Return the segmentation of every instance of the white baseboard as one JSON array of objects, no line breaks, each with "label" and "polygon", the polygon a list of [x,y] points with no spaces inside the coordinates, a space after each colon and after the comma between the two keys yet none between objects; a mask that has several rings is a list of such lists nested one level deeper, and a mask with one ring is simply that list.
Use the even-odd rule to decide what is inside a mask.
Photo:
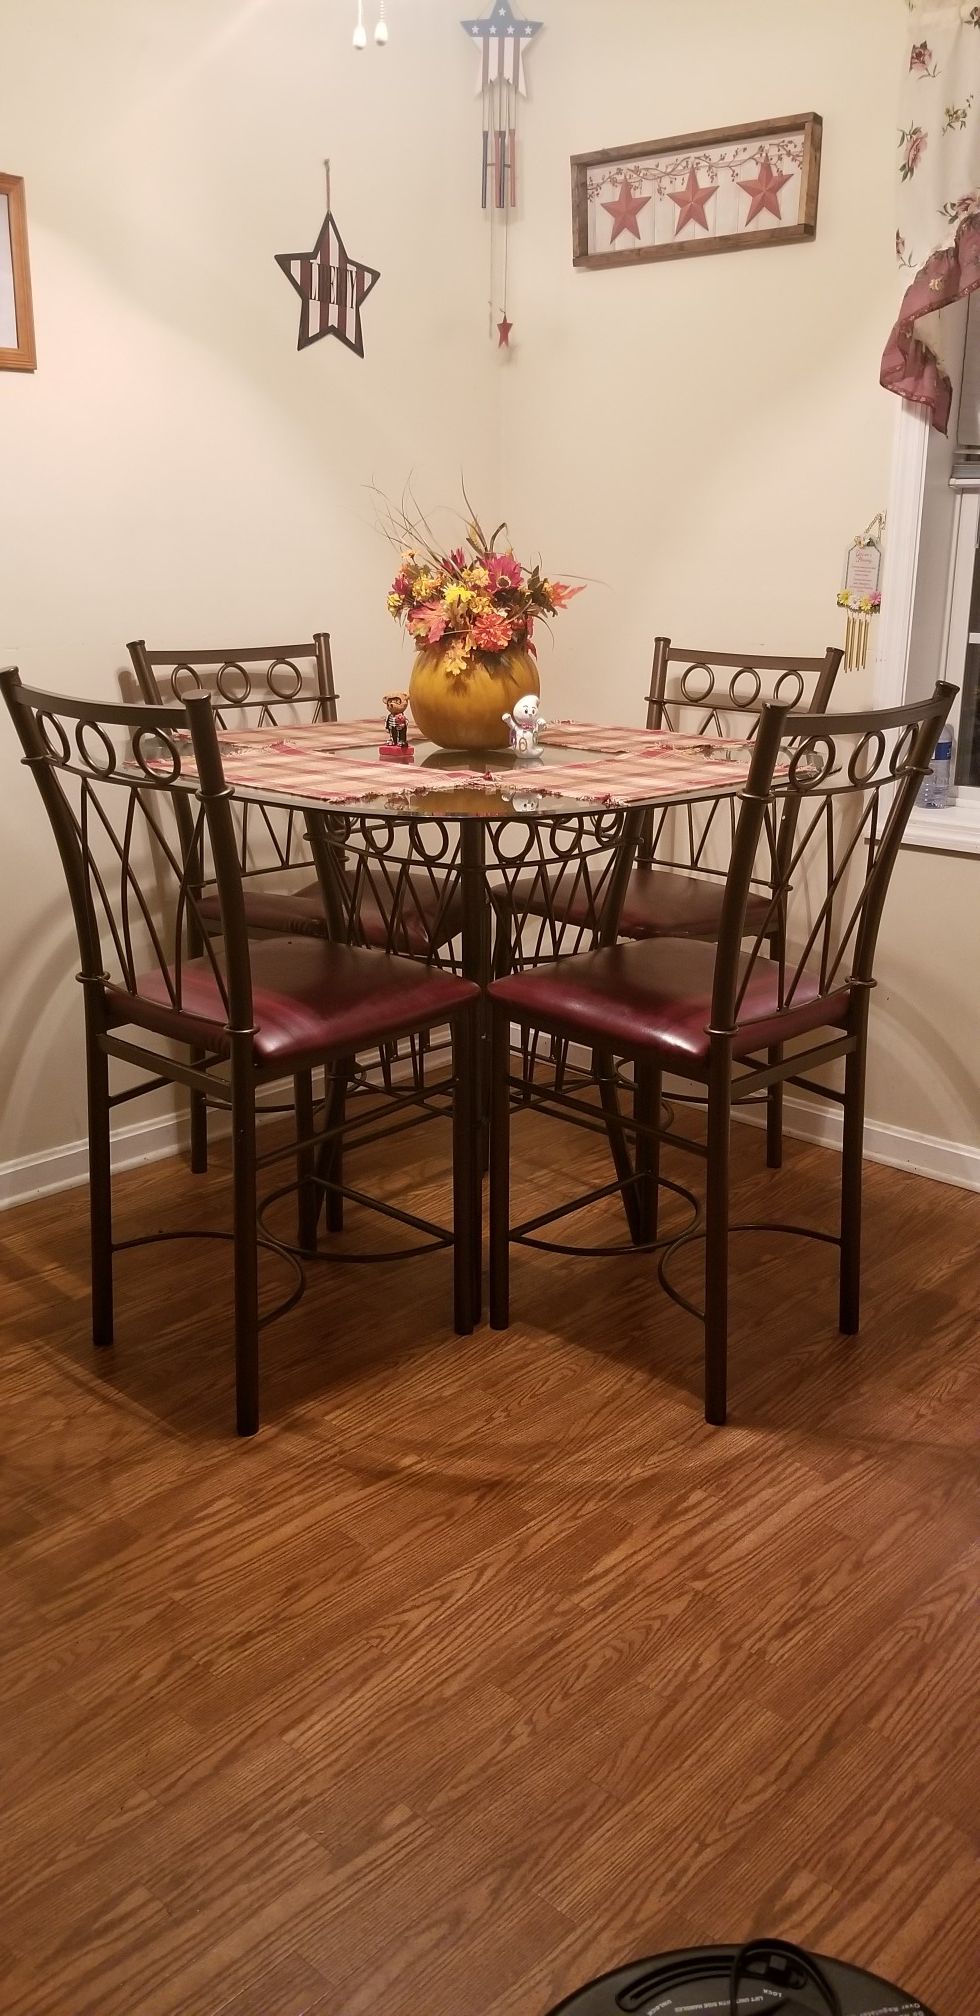
[{"label": "white baseboard", "polygon": [[[868,1118],[865,1125],[864,1158],[958,1187],[980,1191],[980,1147],[949,1141]],[[788,1096],[784,1100],[784,1127],[787,1135],[841,1151],[842,1113],[838,1107]],[[763,1113],[743,1107],[735,1116],[746,1124],[765,1126]]]},{"label": "white baseboard", "polygon": [[[952,1142],[868,1118],[865,1128],[864,1149],[865,1159],[906,1170],[929,1179],[972,1190],[980,1190],[980,1147]],[[834,1104],[801,1099],[790,1093],[784,1097],[784,1130],[787,1135],[841,1152],[842,1142],[842,1111]],[[758,1106],[734,1107],[734,1116],[742,1123],[763,1128],[766,1116]],[[589,1053],[579,1045],[571,1045],[570,1059],[585,1069],[588,1065]],[[703,1095],[703,1088],[692,1082],[679,1081],[686,1092]],[[664,1095],[669,1104],[670,1080]],[[518,1031],[514,1029],[514,1042],[519,1041]]]},{"label": "white baseboard", "polygon": [[[980,1191],[980,1147],[956,1143],[870,1119],[865,1126],[865,1158],[957,1187]],[[0,1164],[0,1210],[85,1184],[88,1176],[87,1142],[83,1139]],[[188,1147],[187,1114],[162,1116],[117,1127],[112,1137],[112,1168],[116,1173],[175,1155]],[[789,1136],[841,1151],[842,1117],[838,1108],[787,1096],[784,1109],[785,1131]],[[228,1114],[212,1110],[208,1127],[213,1136],[228,1130]],[[764,1126],[764,1117],[759,1110],[740,1109],[735,1116],[747,1125]]]},{"label": "white baseboard", "polygon": [[[88,1179],[88,1140],[82,1139],[0,1164],[0,1209],[5,1209],[27,1201],[86,1184]],[[112,1166],[114,1173],[174,1155],[187,1143],[188,1130],[185,1116],[164,1115],[151,1119],[127,1124],[114,1129],[112,1139]]]}]

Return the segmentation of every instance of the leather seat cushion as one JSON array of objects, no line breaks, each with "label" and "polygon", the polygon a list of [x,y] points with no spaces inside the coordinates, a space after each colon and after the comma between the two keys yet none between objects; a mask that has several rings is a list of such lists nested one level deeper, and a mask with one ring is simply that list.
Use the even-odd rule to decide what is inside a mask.
[{"label": "leather seat cushion", "polygon": [[[645,939],[650,937],[691,938],[715,941],[719,933],[725,885],[724,877],[706,876],[653,866],[636,866],[630,879],[621,915],[620,936],[631,939]],[[554,884],[552,897],[556,918],[575,928],[587,928],[590,923],[588,897],[580,881],[575,885],[568,876],[566,889]],[[517,914],[549,915],[549,905],[542,887],[542,870],[532,871],[517,880],[513,906]],[[746,913],[746,935],[757,936],[769,920],[770,906],[768,895],[753,890],[749,897]]]},{"label": "leather seat cushion", "polygon": [[[715,948],[691,939],[652,939],[638,944],[620,943],[608,949],[563,959],[494,982],[489,991],[492,999],[526,1025],[630,1056],[639,1051],[657,1053],[669,1068],[707,1062]],[[822,1027],[839,1027],[846,1021],[851,995],[846,987],[821,998],[816,977],[805,975],[794,993],[792,1004],[781,1010],[778,1005],[779,969],[775,962],[760,958],[755,962],[742,1007],[733,1053],[737,1057]]]},{"label": "leather seat cushion", "polygon": [[[360,922],[367,945],[422,959],[451,941],[460,932],[462,919],[462,894],[458,885],[444,902],[442,889],[422,874],[409,875],[389,938],[389,918],[375,891],[365,883],[360,909]],[[322,938],[327,930],[320,886],[316,880],[291,893],[261,888],[250,889],[247,880],[244,886],[246,918],[250,935],[307,936]],[[220,930],[220,906],[216,891],[207,891],[198,907],[203,924],[209,929]]]},{"label": "leather seat cushion", "polygon": [[[351,1054],[385,1040],[439,1023],[480,997],[477,985],[416,961],[312,939],[276,939],[251,945],[255,1058],[259,1065],[298,1066],[304,1059]],[[207,956],[184,963],[180,1008],[174,1008],[163,976],[157,968],[138,979],[136,994],[111,986],[105,990],[110,1016],[116,1024],[128,1023],[221,1052],[227,1052],[226,1012],[210,961]]]}]

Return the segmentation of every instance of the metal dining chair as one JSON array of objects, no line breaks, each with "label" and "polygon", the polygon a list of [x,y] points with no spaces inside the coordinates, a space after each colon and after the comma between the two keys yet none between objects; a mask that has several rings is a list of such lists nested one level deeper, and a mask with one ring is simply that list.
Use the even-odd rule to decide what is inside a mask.
[{"label": "metal dining chair", "polygon": [[[301,1251],[315,1252],[322,1194],[338,1188],[329,1134],[360,1123],[327,1121],[327,1136],[312,1131],[312,1072],[340,1070],[357,1051],[448,1024],[453,1038],[449,1077],[427,1091],[430,1111],[438,1095],[453,1121],[453,1229],[359,1194],[359,1202],[422,1233],[429,1245],[454,1247],[454,1319],[463,1334],[474,1327],[479,1274],[481,1209],[473,1096],[477,986],[415,960],[316,937],[255,939],[250,933],[233,791],[226,785],[211,699],[198,693],[169,708],[103,704],[25,688],[15,670],[0,672],[0,688],[58,844],[76,928],[84,1006],[88,1106],[93,1340],[100,1347],[113,1342],[113,1258],[117,1250],[148,1241],[112,1239],[109,1120],[118,1104],[174,1083],[227,1108],[231,1117],[233,1232],[155,1236],[230,1237],[234,1248],[236,1411],[239,1434],[253,1435],[259,1424],[259,1329],[257,1261],[260,1244],[294,1260],[301,1283],[274,1314],[292,1307],[302,1289],[302,1270],[291,1248],[257,1229],[257,1173],[286,1156],[297,1161]],[[297,1139],[260,1154],[256,1142],[256,1094],[285,1075],[304,1088]],[[220,936],[212,934],[201,915],[202,890],[210,880],[219,906]],[[117,1059],[141,1074],[121,1092],[110,1090],[110,1063]]]},{"label": "metal dining chair", "polygon": [[[338,704],[329,632],[319,631],[306,643],[218,649],[149,649],[142,639],[127,645],[140,697],[148,704],[159,706],[197,694],[210,696],[219,728],[283,727],[284,732],[297,723],[337,722]],[[329,931],[319,882],[312,873],[304,823],[294,813],[263,806],[241,806],[238,824],[247,926],[251,935],[322,936]],[[402,882],[397,920],[378,902],[373,885],[360,890],[359,943],[456,968],[451,949],[461,924],[461,902],[456,891],[434,890],[432,877],[411,874]],[[207,1168],[207,1106],[201,1096],[191,1096],[191,1168],[198,1173]],[[220,930],[220,907],[216,888],[203,890],[196,914],[208,933]],[[390,1089],[393,1056],[389,1045],[379,1053],[384,1085]],[[420,1052],[413,1045],[412,1058],[417,1081],[420,1070]]]},{"label": "metal dining chair", "polygon": [[[763,656],[689,649],[658,635],[655,644],[645,726],[652,731],[702,736],[707,740],[754,739],[763,706],[772,703],[822,716],[830,703],[843,655],[840,649],[830,646],[821,657]],[[650,812],[645,819],[635,865],[622,908],[620,935],[631,940],[662,938],[714,941],[720,928],[726,878],[735,828],[733,801],[727,799]],[[777,1083],[767,1093],[767,1163],[779,1168],[782,1158],[782,1085]],[[754,931],[769,910],[769,889],[757,877],[751,885],[746,907],[746,931]],[[554,911],[554,891],[539,886],[522,892],[527,908]],[[581,927],[581,906],[573,889],[565,906],[569,926]]]},{"label": "metal dining chair", "polygon": [[[725,1423],[727,1402],[729,1232],[729,1209],[729,1140],[732,1109],[778,1082],[843,1108],[842,1196],[839,1234],[788,1225],[764,1229],[800,1232],[840,1247],[840,1329],[853,1335],[859,1324],[863,1134],[868,1025],[876,947],[883,907],[910,813],[956,691],[940,683],[929,700],[899,709],[812,718],[771,703],[762,710],[747,780],[737,800],[735,832],[714,943],[686,936],[619,943],[497,980],[490,988],[492,1035],[490,1313],[497,1329],[508,1324],[510,1244],[531,1244],[570,1254],[576,1249],[540,1236],[583,1200],[512,1227],[509,1202],[511,1098],[581,1121],[581,1103],[552,1081],[511,1079],[509,1058],[515,1025],[525,1041],[536,1032],[633,1064],[636,1086],[635,1112],[621,1124],[636,1145],[628,1183],[634,1194],[641,1246],[658,1244],[659,1162],[663,1142],[706,1159],[705,1226],[668,1245],[657,1270],[669,1295],[705,1324],[705,1416],[713,1424]],[[703,1084],[707,1101],[706,1143],[670,1133],[662,1124],[660,1093],[665,1070]],[[705,1239],[703,1311],[677,1290],[669,1277],[673,1257],[693,1237]],[[843,1091],[817,1081],[812,1073],[838,1059],[845,1060]],[[769,891],[767,905],[747,924],[750,894],[760,882]]]}]

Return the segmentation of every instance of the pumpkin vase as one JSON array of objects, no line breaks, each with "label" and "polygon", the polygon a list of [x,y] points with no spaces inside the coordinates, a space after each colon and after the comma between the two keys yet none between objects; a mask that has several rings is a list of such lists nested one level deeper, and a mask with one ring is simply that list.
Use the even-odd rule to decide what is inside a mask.
[{"label": "pumpkin vase", "polygon": [[417,653],[410,683],[410,702],[413,719],[425,738],[445,750],[494,750],[508,747],[510,734],[503,718],[522,697],[541,693],[536,661],[525,649],[490,655],[475,655],[460,677],[450,677],[445,668],[446,645],[428,646]]}]

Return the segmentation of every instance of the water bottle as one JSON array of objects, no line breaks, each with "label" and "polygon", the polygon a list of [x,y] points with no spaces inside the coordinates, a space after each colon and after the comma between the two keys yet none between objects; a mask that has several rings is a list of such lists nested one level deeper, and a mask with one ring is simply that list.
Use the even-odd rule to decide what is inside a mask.
[{"label": "water bottle", "polygon": [[919,807],[925,809],[942,809],[947,808],[952,777],[953,745],[953,731],[947,724],[942,730],[935,752],[930,771],[922,782],[918,799]]}]

